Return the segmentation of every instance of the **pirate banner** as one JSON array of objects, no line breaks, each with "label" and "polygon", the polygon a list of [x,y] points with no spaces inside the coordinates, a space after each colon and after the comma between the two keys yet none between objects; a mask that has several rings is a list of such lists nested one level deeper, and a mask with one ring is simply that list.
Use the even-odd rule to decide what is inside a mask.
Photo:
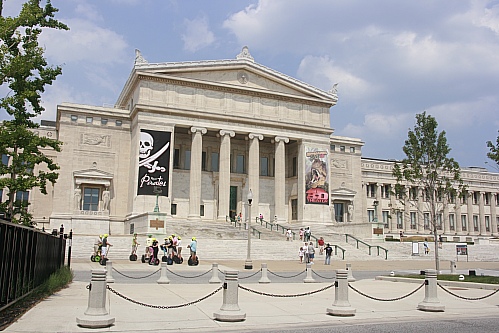
[{"label": "pirate banner", "polygon": [[141,129],[140,134],[139,159],[138,182],[138,195],[154,195],[158,194],[162,196],[168,196],[169,167],[170,157],[170,152],[171,132],[164,132]]},{"label": "pirate banner", "polygon": [[306,195],[305,204],[321,204],[328,205],[329,203],[328,165],[328,154],[327,150],[321,150],[317,148],[305,147],[305,154],[306,158],[305,165],[305,173],[306,171],[305,180],[305,186]]}]

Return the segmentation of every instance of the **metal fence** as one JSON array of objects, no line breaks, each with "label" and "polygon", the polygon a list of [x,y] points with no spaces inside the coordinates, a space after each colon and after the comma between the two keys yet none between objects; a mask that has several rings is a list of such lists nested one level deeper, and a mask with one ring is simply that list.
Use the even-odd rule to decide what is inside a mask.
[{"label": "metal fence", "polygon": [[46,281],[50,275],[60,268],[64,264],[65,250],[65,240],[62,235],[52,235],[34,228],[24,226],[0,220],[0,311],[32,292],[36,288]]}]

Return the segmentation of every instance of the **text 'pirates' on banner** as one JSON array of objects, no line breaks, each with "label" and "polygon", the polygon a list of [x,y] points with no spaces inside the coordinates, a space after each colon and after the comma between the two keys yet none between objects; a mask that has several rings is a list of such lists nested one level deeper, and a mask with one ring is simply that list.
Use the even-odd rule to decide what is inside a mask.
[{"label": "text 'pirates' on banner", "polygon": [[[169,165],[170,157],[171,132],[166,132],[147,130],[141,129],[140,134],[139,159],[138,182],[138,195],[154,195],[158,194],[162,196],[168,196]],[[161,189],[161,193],[154,191],[155,187]]]}]

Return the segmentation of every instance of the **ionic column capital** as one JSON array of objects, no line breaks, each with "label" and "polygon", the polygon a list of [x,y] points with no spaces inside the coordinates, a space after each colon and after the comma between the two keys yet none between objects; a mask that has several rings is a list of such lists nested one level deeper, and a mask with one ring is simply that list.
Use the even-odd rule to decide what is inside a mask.
[{"label": "ionic column capital", "polygon": [[285,143],[289,143],[289,139],[290,138],[281,136],[277,136],[272,140],[276,143],[278,143],[282,141]]},{"label": "ionic column capital", "polygon": [[194,126],[190,128],[190,132],[193,133],[199,132],[200,133],[203,135],[207,133],[207,129],[202,127],[194,127]]},{"label": "ionic column capital", "polygon": [[234,131],[226,130],[223,129],[219,131],[219,135],[223,137],[223,136],[228,135],[232,138],[233,137],[235,136],[235,132]]},{"label": "ionic column capital", "polygon": [[263,140],[263,135],[258,133],[249,133],[248,136],[248,138],[252,140],[254,139]]}]

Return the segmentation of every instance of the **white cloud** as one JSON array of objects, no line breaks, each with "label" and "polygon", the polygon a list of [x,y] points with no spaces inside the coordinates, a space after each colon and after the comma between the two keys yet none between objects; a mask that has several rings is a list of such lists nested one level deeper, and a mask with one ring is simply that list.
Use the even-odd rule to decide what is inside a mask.
[{"label": "white cloud", "polygon": [[191,52],[195,52],[200,49],[210,45],[215,41],[215,37],[212,31],[210,31],[209,26],[208,19],[205,17],[192,20],[185,19],[184,24],[186,29],[184,34],[182,34],[182,39],[184,43],[184,49]]},{"label": "white cloud", "polygon": [[128,46],[124,37],[109,29],[103,28],[88,20],[78,19],[66,19],[62,21],[67,24],[71,30],[67,31],[61,30],[45,30],[40,37],[40,43],[46,47],[46,56],[51,58],[57,63],[86,62],[91,63],[108,64],[121,63],[127,58],[125,52]]},{"label": "white cloud", "polygon": [[98,11],[95,6],[87,3],[80,3],[76,6],[75,11],[75,13],[84,17],[92,21],[102,21],[103,19],[102,15]]}]

